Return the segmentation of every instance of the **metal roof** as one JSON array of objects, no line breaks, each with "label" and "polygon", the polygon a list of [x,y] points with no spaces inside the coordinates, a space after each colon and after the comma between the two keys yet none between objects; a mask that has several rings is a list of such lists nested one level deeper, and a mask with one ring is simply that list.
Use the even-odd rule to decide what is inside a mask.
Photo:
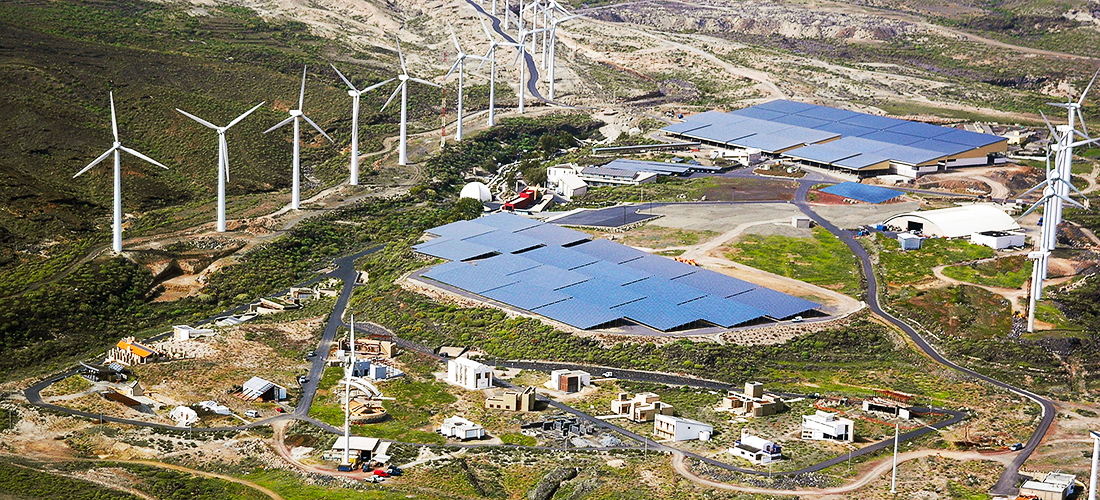
[{"label": "metal roof", "polygon": [[[497,228],[470,221],[463,220],[440,226],[430,229],[427,233],[442,237],[461,239],[490,232],[495,231]],[[462,236],[460,238],[455,237]]]},{"label": "metal roof", "polygon": [[653,172],[671,175],[687,173],[690,169],[688,166],[670,163],[627,159],[616,159],[604,165],[604,168],[612,168],[642,172]]},{"label": "metal roof", "polygon": [[611,262],[616,264],[620,264],[647,256],[649,254],[625,245],[614,243],[605,239],[596,239],[570,248],[571,249],[602,260]]},{"label": "metal roof", "polygon": [[793,158],[821,163],[830,163],[855,156],[860,153],[848,149],[831,146],[831,142],[822,144],[814,144],[792,150],[784,154]]},{"label": "metal roof", "polygon": [[716,297],[730,297],[757,288],[758,285],[716,272],[704,269],[701,269],[695,273],[690,274],[673,279],[673,281],[696,288]]},{"label": "metal roof", "polygon": [[727,299],[734,302],[757,308],[766,312],[769,317],[782,320],[821,307],[816,303],[766,288],[760,287]]},{"label": "metal roof", "polygon": [[539,225],[524,229],[516,232],[516,234],[542,241],[548,245],[567,246],[587,240],[591,237],[588,234],[550,224],[541,224]]},{"label": "metal roof", "polygon": [[498,230],[491,232],[478,235],[463,239],[463,241],[491,247],[502,253],[513,253],[536,248],[541,246],[545,246],[545,242],[541,240],[528,237],[518,232],[514,232],[507,230]]},{"label": "metal roof", "polygon": [[562,293],[527,282],[517,282],[485,292],[482,295],[501,302],[527,310],[532,310],[539,307],[570,299],[570,295]]},{"label": "metal roof", "polygon": [[445,237],[441,237],[430,241],[413,246],[413,249],[423,254],[454,261],[461,261],[491,254],[497,251],[492,248],[474,243]]},{"label": "metal roof", "polygon": [[541,315],[581,329],[590,329],[617,320],[621,319],[621,315],[605,307],[594,305],[574,298],[534,309],[533,311]]},{"label": "metal roof", "polygon": [[789,115],[786,113],[768,110],[758,107],[749,107],[734,111],[730,114],[771,121]]},{"label": "metal roof", "polygon": [[845,182],[831,186],[820,190],[823,192],[861,201],[876,204],[895,198],[904,194],[903,192],[877,186],[863,184],[855,182]]},{"label": "metal roof", "polygon": [[585,266],[573,269],[575,272],[610,283],[618,285],[622,285],[642,280],[650,277],[650,274],[633,268],[602,260]]},{"label": "metal roof", "polygon": [[634,282],[621,287],[651,298],[658,298],[663,302],[678,305],[704,297],[707,293],[697,288],[670,280],[654,276],[644,280]]},{"label": "metal roof", "polygon": [[[535,249],[521,254],[522,256],[544,264],[568,270],[573,269],[596,262],[600,259],[569,248],[547,246]],[[582,245],[572,248],[578,248]]]},{"label": "metal roof", "polygon": [[689,308],[676,307],[668,302],[656,297],[647,298],[612,309],[627,318],[658,330],[665,331],[676,329],[701,320],[697,311]]},{"label": "metal roof", "polygon": [[480,294],[487,291],[519,281],[516,275],[509,276],[487,269],[482,269],[470,264],[457,267],[440,272],[433,272],[434,269],[424,273],[424,276],[449,285]]},{"label": "metal roof", "polygon": [[575,298],[594,304],[611,308],[646,298],[647,294],[622,286],[613,283],[597,280],[590,280],[559,289],[561,293],[569,294]]},{"label": "metal roof", "polygon": [[991,205],[968,205],[936,210],[925,210],[895,215],[885,220],[884,224],[898,225],[905,227],[909,220],[924,223],[923,233],[939,236],[950,237],[961,237],[968,236],[976,232],[992,230],[1007,231],[1021,229],[1014,219],[1002,210]]},{"label": "metal roof", "polygon": [[771,110],[790,114],[812,109],[816,107],[815,105],[796,101],[786,100],[780,99],[754,106],[756,108]]},{"label": "metal roof", "polygon": [[543,264],[519,255],[509,254],[501,254],[488,258],[470,262],[475,265],[480,269],[488,269],[506,275],[508,275],[537,267]]},{"label": "metal roof", "polygon": [[629,261],[622,264],[651,274],[655,276],[672,279],[696,272],[701,268],[678,262],[670,258],[652,255],[646,255],[639,259]]},{"label": "metal roof", "polygon": [[695,310],[701,319],[710,323],[727,328],[739,325],[768,316],[767,312],[752,306],[712,296],[707,296],[681,305]]},{"label": "metal roof", "polygon": [[536,220],[517,215],[504,212],[498,212],[475,220],[479,224],[512,231],[517,231],[542,224],[541,221]]},{"label": "metal roof", "polygon": [[509,276],[511,278],[516,278],[524,282],[530,283],[553,290],[559,289],[564,287],[589,280],[592,278],[576,272],[563,269],[555,266],[544,265],[538,267],[522,271]]}]

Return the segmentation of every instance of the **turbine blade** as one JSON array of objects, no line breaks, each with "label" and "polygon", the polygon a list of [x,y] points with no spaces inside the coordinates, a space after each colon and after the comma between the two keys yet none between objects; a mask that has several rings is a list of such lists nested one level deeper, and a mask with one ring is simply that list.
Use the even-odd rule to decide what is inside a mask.
[{"label": "turbine blade", "polygon": [[300,115],[320,133],[329,140],[334,143],[334,140],[326,133],[314,122],[310,118],[304,114]]},{"label": "turbine blade", "polygon": [[1055,193],[1055,196],[1064,201],[1083,209],[1086,208],[1084,205],[1071,198],[1067,196]]},{"label": "turbine blade", "polygon": [[1052,141],[1057,137],[1057,133],[1052,125],[1044,113],[1040,109],[1040,113],[1046,124],[1051,135],[1050,137]]},{"label": "turbine blade", "polygon": [[402,71],[403,74],[407,74],[407,71],[405,61],[403,57],[403,53],[400,44],[400,40],[395,33],[395,39],[399,55],[399,58]]},{"label": "turbine blade", "polygon": [[112,128],[115,143],[119,142],[119,139],[117,123],[115,108],[113,101],[113,91],[109,93],[109,95],[111,112]]},{"label": "turbine blade", "polygon": [[458,58],[460,59],[456,60],[454,64],[453,64],[445,75],[445,79],[449,77],[459,66],[462,60],[462,58]]},{"label": "turbine blade", "polygon": [[264,101],[255,106],[241,115],[236,118],[228,124],[225,128],[228,129],[232,127],[238,123],[246,117],[261,107],[267,101]]},{"label": "turbine blade", "polygon": [[348,86],[352,91],[356,91],[357,89],[334,65],[330,63],[330,65],[338,75]]},{"label": "turbine blade", "polygon": [[410,77],[409,80],[417,82],[423,84],[433,86],[441,89],[441,85],[428,81],[416,78],[414,78]]},{"label": "turbine blade", "polygon": [[484,17],[482,17],[478,19],[480,19],[483,30],[487,37],[490,42],[493,42],[494,40],[489,29],[487,27]]},{"label": "turbine blade", "polygon": [[1050,105],[1063,108],[1068,109],[1072,106],[1072,105],[1073,104],[1048,102],[1047,104]]},{"label": "turbine blade", "polygon": [[406,83],[402,81],[394,91],[384,105],[380,110],[380,112],[384,110],[393,100],[398,94]]},{"label": "turbine blade", "polygon": [[224,134],[219,134],[219,144],[220,154],[226,182],[230,181],[229,180],[229,171],[228,148],[226,140]]},{"label": "turbine blade", "polygon": [[303,73],[300,94],[299,105],[297,109],[300,111],[303,109],[304,103],[304,94],[306,78],[306,74],[307,66],[303,65]]},{"label": "turbine blade", "polygon": [[495,45],[492,45],[488,51],[487,51],[485,56],[480,58],[482,62],[478,65],[477,69],[479,72],[484,65],[486,61],[489,61],[495,49]]},{"label": "turbine blade", "polygon": [[1017,218],[1016,221],[1018,221],[1022,219],[1038,208],[1041,205],[1045,203],[1046,199],[1044,198],[1038,201],[1030,208]]},{"label": "turbine blade", "polygon": [[1029,189],[1023,193],[1022,193],[1016,198],[1022,198],[1034,191],[1041,188],[1045,186],[1049,183],[1049,180],[1044,180],[1044,181]]},{"label": "turbine blade", "polygon": [[1100,68],[1094,73],[1094,74],[1088,85],[1084,91],[1083,91],[1077,104],[1079,108],[1082,106],[1085,98],[1092,86],[1095,82],[1099,74],[1100,76]]},{"label": "turbine blade", "polygon": [[154,160],[135,150],[120,145],[119,149],[139,158],[148,162],[164,169],[168,169],[168,167]]},{"label": "turbine blade", "polygon": [[460,46],[456,35],[454,31],[452,26],[448,26],[450,32],[451,38],[455,47],[459,54],[461,54],[462,50]]},{"label": "turbine blade", "polygon": [[1059,179],[1059,181],[1063,183],[1074,192],[1079,195],[1085,198],[1085,194],[1078,189],[1070,182],[1065,179]]},{"label": "turbine blade", "polygon": [[372,85],[368,87],[361,91],[360,90],[360,94],[365,93],[387,84],[395,80],[395,78],[391,78],[380,83]]},{"label": "turbine blade", "polygon": [[216,129],[217,131],[218,127],[209,122],[202,119],[196,116],[186,112],[176,107],[176,111],[209,128]]},{"label": "turbine blade", "polygon": [[96,165],[101,162],[108,157],[115,151],[114,146],[105,152],[94,160],[84,168],[74,175],[73,178],[77,177],[89,170]]},{"label": "turbine blade", "polygon": [[1068,146],[1071,148],[1075,148],[1080,146],[1087,145],[1094,143],[1100,142],[1100,138],[1095,138],[1097,139],[1092,139],[1084,140],[1072,143]]},{"label": "turbine blade", "polygon": [[295,117],[291,116],[286,119],[273,126],[264,132],[264,134],[271,132],[293,121],[294,118]]}]

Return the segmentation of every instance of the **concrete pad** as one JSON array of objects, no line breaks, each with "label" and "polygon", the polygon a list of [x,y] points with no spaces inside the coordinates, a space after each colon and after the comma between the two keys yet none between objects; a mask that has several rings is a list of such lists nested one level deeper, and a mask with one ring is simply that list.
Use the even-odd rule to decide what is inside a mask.
[{"label": "concrete pad", "polygon": [[918,210],[920,206],[918,202],[903,202],[894,204],[876,205],[817,205],[813,206],[814,211],[840,228],[849,229],[864,225],[871,225],[880,224],[889,217],[899,214]]},{"label": "concrete pad", "polygon": [[751,204],[679,204],[654,207],[646,211],[664,216],[649,223],[656,226],[679,229],[706,230],[724,233],[732,230],[743,224],[748,224],[785,218],[789,221],[789,217],[803,214],[795,205],[788,203],[755,203]]}]

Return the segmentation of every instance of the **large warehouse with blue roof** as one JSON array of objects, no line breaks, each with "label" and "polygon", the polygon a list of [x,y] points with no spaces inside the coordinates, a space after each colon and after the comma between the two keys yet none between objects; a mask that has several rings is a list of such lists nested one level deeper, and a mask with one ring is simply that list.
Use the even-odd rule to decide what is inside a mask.
[{"label": "large warehouse with blue roof", "polygon": [[434,238],[413,247],[418,253],[451,261],[421,272],[422,277],[581,329],[588,329],[635,323],[660,331],[681,330],[698,327],[728,327],[786,319],[818,309],[821,305],[722,274],[655,255],[606,240],[593,240],[583,233],[511,214],[498,213],[470,221],[460,221],[430,229],[426,233]]},{"label": "large warehouse with blue roof", "polygon": [[687,117],[684,122],[670,125],[660,130],[671,136],[724,148],[759,149],[770,155],[789,158],[814,166],[850,172],[862,177],[892,173],[914,177],[956,166],[985,165],[1007,150],[1007,139],[1003,137],[787,100],[778,100],[730,112],[710,111]]}]

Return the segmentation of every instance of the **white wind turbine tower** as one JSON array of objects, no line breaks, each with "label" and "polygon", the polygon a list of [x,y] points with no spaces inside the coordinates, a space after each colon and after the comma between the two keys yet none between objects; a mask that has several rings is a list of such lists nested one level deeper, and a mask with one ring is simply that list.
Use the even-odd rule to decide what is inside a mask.
[{"label": "white wind turbine tower", "polygon": [[113,232],[112,249],[116,254],[122,252],[121,226],[122,220],[121,197],[120,151],[124,151],[139,158],[167,170],[167,167],[135,150],[123,146],[119,140],[117,122],[113,98],[113,91],[109,95],[111,111],[111,121],[114,140],[113,146],[72,177],[75,178],[86,172],[109,156],[113,154]]},{"label": "white wind turbine tower", "polygon": [[350,172],[349,185],[358,185],[359,162],[358,145],[358,119],[361,95],[393,81],[394,79],[390,79],[377,84],[372,85],[359,91],[334,65],[330,64],[342,80],[346,83],[349,88],[348,95],[353,98],[352,115],[352,127],[351,154],[349,170]]},{"label": "white wind turbine tower", "polygon": [[307,116],[303,113],[304,99],[304,90],[306,78],[306,68],[304,65],[298,108],[289,111],[289,117],[285,120],[275,125],[264,132],[265,134],[273,131],[289,123],[293,122],[293,129],[294,133],[293,144],[292,179],[292,197],[291,208],[295,210],[299,210],[300,204],[300,119],[304,119],[320,133],[331,142],[335,142],[322,129]]},{"label": "white wind turbine tower", "polygon": [[457,51],[457,59],[447,73],[444,78],[449,77],[457,68],[459,77],[459,90],[458,94],[456,132],[455,141],[461,141],[463,133],[463,95],[464,73],[464,63],[467,58],[485,60],[482,57],[465,53],[461,48],[452,27],[450,31],[452,40]]},{"label": "white wind turbine tower", "polygon": [[491,127],[495,125],[495,79],[496,73],[495,54],[496,48],[504,43],[497,41],[487,27],[483,17],[481,23],[484,31],[489,41],[490,47],[485,56],[482,57],[482,62],[478,68],[479,70],[486,60],[490,61],[490,88],[489,103],[487,125]]},{"label": "white wind turbine tower", "polygon": [[396,78],[401,81],[398,87],[380,110],[384,110],[397,95],[399,91],[401,95],[401,109],[400,130],[399,159],[398,164],[403,166],[407,164],[407,88],[409,80],[439,88],[440,85],[420,79],[409,77],[401,49],[399,40],[395,35],[401,68],[401,72]]},{"label": "white wind turbine tower", "polygon": [[[1085,206],[1069,197],[1070,189],[1081,194],[1071,183],[1071,171],[1073,148],[1100,141],[1089,137],[1084,121],[1079,115],[1084,99],[1100,72],[1098,69],[1077,102],[1070,101],[1066,103],[1048,103],[1055,106],[1066,108],[1068,112],[1068,124],[1052,127],[1047,120],[1047,125],[1053,139],[1057,138],[1057,143],[1051,145],[1051,152],[1055,157],[1054,167],[1050,168],[1050,154],[1047,158],[1047,179],[1023,194],[1043,188],[1043,196],[1020,217],[1026,216],[1041,205],[1045,208],[1038,249],[1028,254],[1028,258],[1034,260],[1029,303],[1027,331],[1034,332],[1034,326],[1036,305],[1042,294],[1043,282],[1047,276],[1049,257],[1056,246],[1058,226],[1062,220],[1062,201],[1085,209]],[[1075,124],[1079,122],[1082,130],[1075,130]],[[1075,141],[1076,136],[1082,139]]]},{"label": "white wind turbine tower", "polygon": [[527,37],[541,32],[546,29],[539,29],[529,30],[521,29],[516,43],[503,42],[501,45],[511,46],[518,49],[517,60],[520,66],[520,75],[518,92],[519,100],[518,112],[522,114],[525,108],[525,97],[526,89],[525,72],[527,64],[526,53],[527,55],[526,44]]},{"label": "white wind turbine tower", "polygon": [[226,232],[226,213],[225,190],[229,175],[228,170],[228,148],[225,133],[232,127],[263,105],[266,101],[259,104],[237,117],[224,127],[220,127],[178,108],[177,111],[202,125],[215,130],[218,134],[218,186],[217,219],[216,231],[221,232]]},{"label": "white wind turbine tower", "polygon": [[350,337],[348,362],[345,368],[345,393],[344,397],[345,415],[344,432],[345,442],[345,446],[342,464],[350,467],[350,389],[352,385],[351,380],[355,367],[355,351],[356,349],[354,333],[354,315],[350,315]]}]

